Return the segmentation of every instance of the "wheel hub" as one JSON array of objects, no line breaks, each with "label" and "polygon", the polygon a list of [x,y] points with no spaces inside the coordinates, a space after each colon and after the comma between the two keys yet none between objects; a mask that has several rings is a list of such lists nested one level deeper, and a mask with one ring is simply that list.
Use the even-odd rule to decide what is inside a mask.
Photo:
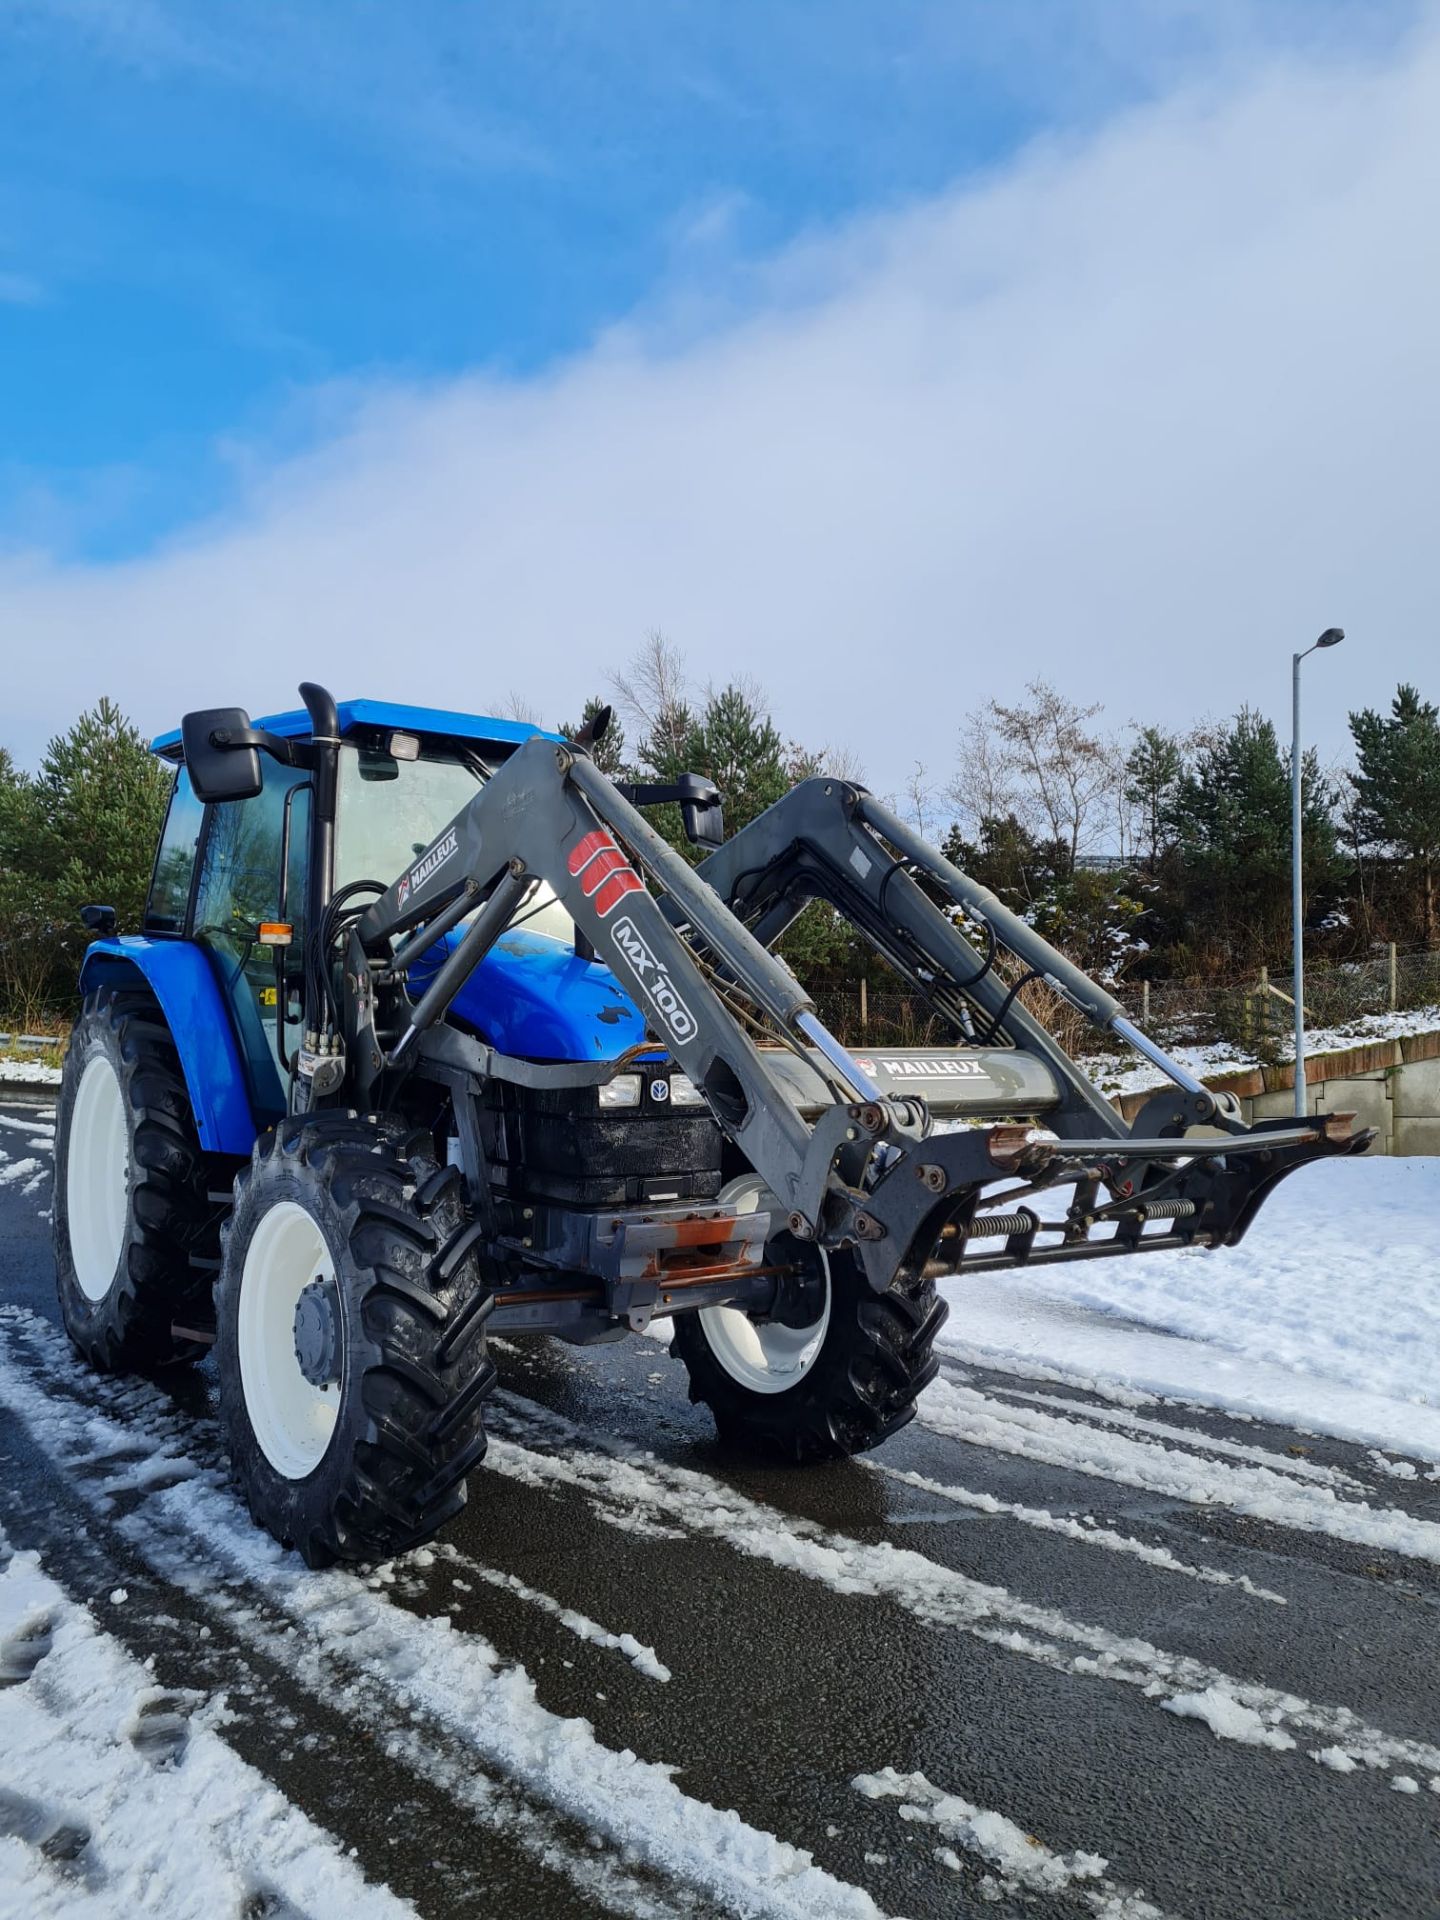
[{"label": "wheel hub", "polygon": [[294,1323],[294,1350],[297,1363],[306,1381],[315,1387],[325,1387],[338,1381],[340,1370],[340,1333],[338,1303],[333,1282],[318,1275],[301,1292],[295,1308]]},{"label": "wheel hub", "polygon": [[814,1325],[824,1311],[827,1297],[827,1278],[822,1254],[815,1246],[800,1242],[787,1232],[775,1236],[767,1245],[766,1258],[774,1264],[788,1269],[777,1281],[774,1299],[766,1316],[768,1320],[786,1328],[801,1329]]}]

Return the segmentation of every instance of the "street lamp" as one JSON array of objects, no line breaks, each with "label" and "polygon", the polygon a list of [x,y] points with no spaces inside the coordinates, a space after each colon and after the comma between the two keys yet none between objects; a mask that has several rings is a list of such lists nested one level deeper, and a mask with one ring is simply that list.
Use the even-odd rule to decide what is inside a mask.
[{"label": "street lamp", "polygon": [[1294,1109],[1297,1117],[1305,1118],[1307,1110],[1305,1059],[1302,869],[1302,756],[1301,733],[1301,664],[1310,652],[1338,645],[1345,638],[1344,629],[1331,628],[1324,631],[1310,648],[1293,654],[1292,813],[1292,897],[1294,1029],[1295,1048],[1294,1069]]}]

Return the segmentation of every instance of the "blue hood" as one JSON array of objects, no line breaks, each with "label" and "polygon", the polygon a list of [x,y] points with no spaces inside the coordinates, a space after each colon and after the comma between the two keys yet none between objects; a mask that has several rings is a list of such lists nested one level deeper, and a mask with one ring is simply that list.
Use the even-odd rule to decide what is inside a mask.
[{"label": "blue hood", "polygon": [[[456,995],[450,1011],[503,1053],[539,1060],[582,1061],[613,1059],[646,1040],[644,1021],[607,966],[578,958],[572,947],[546,935],[520,928],[505,933]],[[406,979],[413,996],[421,991],[462,936],[459,929],[441,941],[410,968]]]}]

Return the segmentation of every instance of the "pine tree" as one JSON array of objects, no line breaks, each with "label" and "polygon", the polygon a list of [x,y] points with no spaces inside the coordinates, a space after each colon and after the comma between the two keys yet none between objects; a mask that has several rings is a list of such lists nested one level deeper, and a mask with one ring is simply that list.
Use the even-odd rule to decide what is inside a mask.
[{"label": "pine tree", "polygon": [[[1172,906],[1190,947],[1240,969],[1280,959],[1289,951],[1289,879],[1291,856],[1290,769],[1271,722],[1247,707],[1201,746],[1190,769],[1180,778],[1163,820],[1176,842],[1165,876]],[[1312,898],[1332,891],[1342,878],[1331,792],[1312,749],[1302,762],[1302,847],[1307,887]]]},{"label": "pine tree", "polygon": [[1013,813],[980,816],[975,840],[967,839],[958,825],[951,827],[940,848],[952,864],[995,893],[1012,910],[1023,912],[1052,887],[1067,865],[1066,848],[1037,838]]},{"label": "pine tree", "polygon": [[7,764],[0,772],[0,919],[5,957],[0,986],[12,1004],[8,1014],[36,1016],[47,1001],[60,1004],[72,998],[80,953],[90,937],[78,918],[81,906],[92,902],[114,905],[122,930],[139,927],[172,778],[114,703],[103,698],[65,733],[51,740],[37,778],[28,781]]},{"label": "pine tree", "polygon": [[727,833],[744,827],[782,796],[791,786],[786,747],[755,689],[733,683],[707,695],[701,714],[687,743],[692,769],[712,780],[724,798]]},{"label": "pine tree", "polygon": [[1419,898],[1419,921],[1426,945],[1433,945],[1437,936],[1436,869],[1440,861],[1440,708],[1421,699],[1415,687],[1403,683],[1397,690],[1388,717],[1367,708],[1349,717],[1357,754],[1355,824],[1358,837],[1370,849],[1401,859],[1408,867],[1406,895]]},{"label": "pine tree", "polygon": [[1147,852],[1147,863],[1152,869],[1159,859],[1163,844],[1166,817],[1184,768],[1184,755],[1178,739],[1156,726],[1148,725],[1138,729],[1135,740],[1124,761],[1124,798],[1139,814]]}]

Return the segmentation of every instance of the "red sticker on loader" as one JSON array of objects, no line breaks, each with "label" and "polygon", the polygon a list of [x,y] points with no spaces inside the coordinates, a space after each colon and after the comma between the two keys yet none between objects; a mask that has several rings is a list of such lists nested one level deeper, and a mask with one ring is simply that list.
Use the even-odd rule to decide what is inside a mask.
[{"label": "red sticker on loader", "polygon": [[570,873],[578,878],[586,896],[591,898],[598,916],[606,917],[627,893],[640,890],[643,884],[612,837],[598,828],[584,835],[569,852],[566,862]]},{"label": "red sticker on loader", "polygon": [[593,904],[598,915],[603,918],[608,915],[626,894],[641,890],[642,884],[635,872],[627,866],[622,866],[607,878],[594,896]]}]

